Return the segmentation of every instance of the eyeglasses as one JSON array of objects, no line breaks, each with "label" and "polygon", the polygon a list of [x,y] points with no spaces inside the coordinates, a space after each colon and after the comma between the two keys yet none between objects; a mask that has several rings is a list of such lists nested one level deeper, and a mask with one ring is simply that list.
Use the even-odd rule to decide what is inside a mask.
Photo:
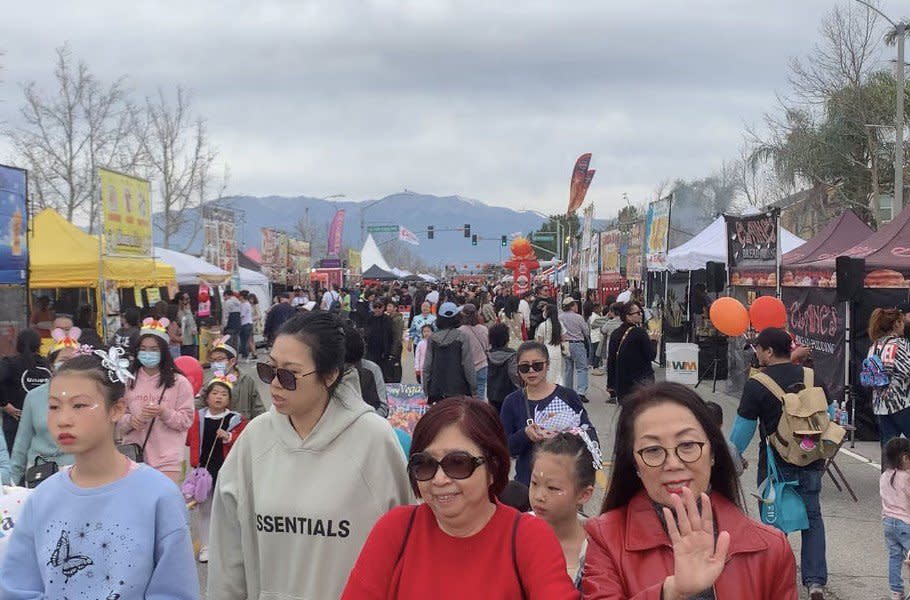
[{"label": "eyeglasses", "polygon": [[279,385],[284,389],[290,391],[296,390],[297,386],[297,380],[302,379],[316,372],[315,370],[299,375],[289,370],[281,368],[276,368],[269,364],[259,361],[256,365],[257,374],[262,382],[270,385],[277,376]]},{"label": "eyeglasses", "polygon": [[521,363],[517,365],[517,369],[521,374],[526,374],[533,370],[535,372],[539,372],[543,371],[546,366],[546,361],[536,361],[528,363]]},{"label": "eyeglasses", "polygon": [[426,452],[417,453],[411,456],[408,465],[408,470],[415,480],[423,482],[428,481],[434,478],[440,466],[446,476],[452,479],[461,480],[470,478],[477,468],[486,462],[483,457],[476,457],[465,451],[456,451],[448,454],[438,461]]},{"label": "eyeglasses", "polygon": [[682,462],[688,464],[693,463],[700,459],[703,452],[703,448],[707,442],[686,441],[688,442],[683,442],[672,448],[668,448],[660,446],[651,446],[638,450],[637,453],[641,458],[642,462],[649,467],[660,467],[664,465],[671,450],[674,451],[678,459]]}]

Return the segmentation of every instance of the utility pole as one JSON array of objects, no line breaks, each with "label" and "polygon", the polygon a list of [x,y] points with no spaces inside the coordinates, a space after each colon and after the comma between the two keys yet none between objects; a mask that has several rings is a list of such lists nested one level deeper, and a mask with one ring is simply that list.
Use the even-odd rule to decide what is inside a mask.
[{"label": "utility pole", "polygon": [[895,197],[893,203],[895,216],[899,214],[903,207],[903,192],[904,186],[903,177],[904,155],[903,148],[904,134],[904,103],[905,81],[905,63],[904,50],[908,24],[903,21],[894,25],[897,45],[896,80],[897,91],[896,120],[895,177]]}]

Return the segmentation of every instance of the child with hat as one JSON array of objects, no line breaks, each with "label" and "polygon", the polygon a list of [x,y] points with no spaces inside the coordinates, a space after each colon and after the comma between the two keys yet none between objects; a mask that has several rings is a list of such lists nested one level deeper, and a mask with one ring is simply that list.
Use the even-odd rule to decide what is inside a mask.
[{"label": "child with hat", "polygon": [[[234,376],[236,380],[233,385],[231,405],[233,410],[244,416],[247,420],[251,420],[266,411],[261,399],[256,382],[253,378],[240,372],[237,366],[238,352],[230,343],[230,336],[225,336],[215,341],[208,355],[212,371],[225,373]],[[196,405],[200,408],[204,406],[204,401],[200,400]]]},{"label": "child with hat", "polygon": [[[195,468],[201,466],[210,473],[213,487],[228,452],[247,423],[243,415],[230,409],[232,396],[237,380],[235,375],[216,370],[213,377],[205,387],[201,396],[205,406],[195,413],[193,423],[187,434],[186,444],[190,449],[190,465]],[[208,547],[212,500],[212,496],[211,492],[203,502],[198,503],[191,514],[191,521],[201,545],[198,557],[199,562],[208,563]]]}]

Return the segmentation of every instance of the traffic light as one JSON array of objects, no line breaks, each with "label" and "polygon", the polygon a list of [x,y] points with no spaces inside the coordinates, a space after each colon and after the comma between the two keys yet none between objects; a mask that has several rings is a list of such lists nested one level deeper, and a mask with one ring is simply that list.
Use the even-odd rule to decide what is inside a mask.
[{"label": "traffic light", "polygon": [[501,245],[502,247],[506,247],[507,245],[507,237],[506,235],[502,235],[501,238]]},{"label": "traffic light", "polygon": [[428,225],[427,228],[427,239],[430,240],[434,239],[434,226],[432,225]]},{"label": "traffic light", "polygon": [[471,236],[472,244],[473,246],[477,246],[478,242],[478,238],[476,234],[474,234]]},{"label": "traffic light", "polygon": [[471,236],[471,225],[469,224],[465,224],[464,227],[464,237],[466,238],[470,238]]}]

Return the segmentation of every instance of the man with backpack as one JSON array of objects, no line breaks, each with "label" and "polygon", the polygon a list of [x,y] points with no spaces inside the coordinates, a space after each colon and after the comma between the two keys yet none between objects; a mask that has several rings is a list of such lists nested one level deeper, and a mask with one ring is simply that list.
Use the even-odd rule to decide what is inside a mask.
[{"label": "man with backpack", "polygon": [[330,311],[337,315],[341,313],[341,296],[335,288],[335,284],[329,284],[328,288],[325,292],[322,297],[320,308],[324,311]]},{"label": "man with backpack", "polygon": [[[801,564],[802,584],[808,588],[810,600],[823,600],[827,576],[825,534],[819,499],[826,458],[835,454],[843,435],[843,429],[830,422],[825,391],[815,386],[813,371],[791,363],[792,339],[783,329],[767,328],[758,335],[754,347],[762,371],[747,379],[730,439],[741,455],[748,447],[758,427],[760,434],[758,484],[765,480],[768,470],[766,445],[770,444],[773,458],[783,481],[796,481],[795,490],[804,503],[808,519],[808,528],[802,531]],[[812,418],[803,418],[810,413]]]},{"label": "man with backpack", "polygon": [[476,375],[469,341],[463,332],[458,329],[460,324],[459,317],[461,309],[451,302],[445,302],[439,308],[436,321],[437,329],[428,340],[421,381],[429,404],[446,398],[456,396],[475,396],[477,391]]}]

